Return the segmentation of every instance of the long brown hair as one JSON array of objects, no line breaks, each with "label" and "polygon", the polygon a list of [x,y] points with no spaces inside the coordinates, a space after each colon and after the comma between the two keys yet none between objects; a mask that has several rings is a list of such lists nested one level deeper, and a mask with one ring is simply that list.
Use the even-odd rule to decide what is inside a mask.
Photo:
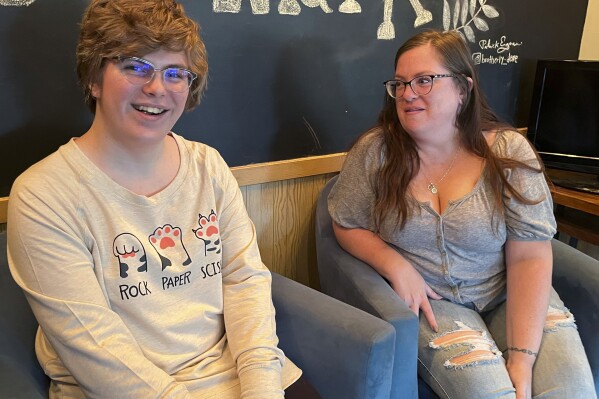
[{"label": "long brown hair", "polygon": [[[525,168],[542,173],[544,168],[536,168],[515,160],[496,156],[490,148],[483,134],[483,130],[504,130],[513,128],[499,119],[489,106],[480,88],[478,75],[473,65],[470,52],[465,42],[457,32],[443,32],[428,30],[417,34],[405,42],[399,49],[395,58],[395,67],[401,55],[409,50],[425,45],[430,45],[438,52],[444,66],[454,75],[459,88],[464,94],[463,104],[458,110],[456,118],[456,127],[459,133],[461,143],[466,150],[484,159],[488,166],[489,179],[495,199],[496,211],[503,215],[502,192],[506,187],[517,200],[527,204],[537,203],[538,199],[528,199],[521,195],[507,180],[504,173],[505,168]],[[373,213],[377,233],[387,216],[397,216],[397,225],[403,227],[410,210],[410,203],[406,195],[410,182],[418,173],[420,162],[416,144],[410,135],[402,127],[397,114],[395,99],[386,95],[384,107],[379,115],[377,127],[382,130],[385,156],[375,184],[375,201]],[[466,77],[473,79],[471,91]],[[540,159],[537,154],[537,159],[542,166]]]}]

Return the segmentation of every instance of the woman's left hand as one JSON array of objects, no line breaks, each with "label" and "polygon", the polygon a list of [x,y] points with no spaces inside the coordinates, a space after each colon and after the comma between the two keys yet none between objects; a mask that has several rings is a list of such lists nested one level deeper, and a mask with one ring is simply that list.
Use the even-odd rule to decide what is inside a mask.
[{"label": "woman's left hand", "polygon": [[[514,357],[519,357],[518,354],[510,354],[510,358],[507,363],[507,370],[513,385],[516,390],[516,399],[531,399],[532,395],[532,365],[528,360],[530,359],[522,359],[522,361],[515,360]],[[528,354],[523,356],[529,356]]]}]

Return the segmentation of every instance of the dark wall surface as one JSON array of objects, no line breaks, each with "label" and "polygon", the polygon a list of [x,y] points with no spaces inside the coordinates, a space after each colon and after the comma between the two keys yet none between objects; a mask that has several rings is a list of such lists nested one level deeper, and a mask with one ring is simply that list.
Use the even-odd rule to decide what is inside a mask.
[{"label": "dark wall surface", "polygon": [[[456,29],[467,36],[481,75],[483,88],[492,106],[503,118],[519,127],[526,126],[537,58],[577,59],[588,1],[567,2],[555,0],[420,0],[270,0],[187,0],[181,2],[201,26],[208,51],[210,68],[208,89],[199,108],[183,116],[173,130],[179,134],[215,146],[231,166],[344,151],[360,133],[374,124],[385,94],[382,82],[393,76],[395,52],[402,42],[423,28]],[[74,54],[80,17],[87,3],[83,0],[0,0],[0,196],[8,195],[10,186],[18,174],[71,138],[86,131],[92,119],[76,83]]]}]

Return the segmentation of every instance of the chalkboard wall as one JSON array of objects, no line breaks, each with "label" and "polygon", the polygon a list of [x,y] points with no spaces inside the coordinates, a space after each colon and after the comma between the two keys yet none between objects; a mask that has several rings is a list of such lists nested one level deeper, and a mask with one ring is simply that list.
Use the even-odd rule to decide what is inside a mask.
[{"label": "chalkboard wall", "polygon": [[[422,28],[457,29],[467,37],[479,67],[485,93],[494,109],[508,121],[519,127],[526,126],[536,58],[577,59],[588,1],[534,0],[188,0],[181,2],[201,26],[208,51],[210,69],[208,89],[200,106],[191,113],[186,113],[174,128],[177,133],[216,147],[231,166],[344,151],[357,135],[374,124],[385,94],[382,82],[393,76],[393,59],[399,44]],[[74,50],[76,45],[79,21],[87,0],[0,0],[0,196],[8,195],[11,184],[18,174],[71,138],[83,133],[92,121],[76,83]]]}]

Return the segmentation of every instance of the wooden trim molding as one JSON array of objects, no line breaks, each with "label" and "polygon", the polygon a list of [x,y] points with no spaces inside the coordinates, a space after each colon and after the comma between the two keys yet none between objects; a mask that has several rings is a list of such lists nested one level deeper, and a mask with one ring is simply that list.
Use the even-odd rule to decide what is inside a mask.
[{"label": "wooden trim molding", "polygon": [[[262,163],[252,164],[243,166],[233,167],[231,169],[240,186],[266,183],[271,182],[339,172],[341,169],[347,153],[343,152],[333,154],[300,158]],[[527,131],[526,127],[516,128],[521,133],[526,135]]]},{"label": "wooden trim molding", "polygon": [[0,224],[5,223],[6,223],[7,219],[7,217],[8,197],[0,197]]},{"label": "wooden trim molding", "polygon": [[253,164],[230,168],[237,181],[240,186],[252,185],[291,179],[338,172],[340,171],[347,153],[338,153],[326,155],[301,158],[263,163]]},{"label": "wooden trim molding", "polygon": [[554,203],[557,205],[561,205],[581,211],[592,215],[599,216],[599,196],[594,194],[581,192],[558,186],[552,186],[550,188],[553,198]]}]

